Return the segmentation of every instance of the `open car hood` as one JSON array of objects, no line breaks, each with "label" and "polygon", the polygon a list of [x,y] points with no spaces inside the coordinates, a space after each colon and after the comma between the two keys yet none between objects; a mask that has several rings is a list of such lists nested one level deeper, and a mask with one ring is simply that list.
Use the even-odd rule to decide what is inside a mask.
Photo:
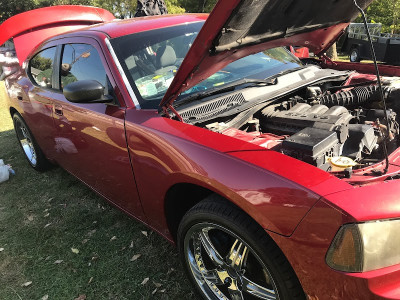
[{"label": "open car hood", "polygon": [[[164,109],[171,105],[174,100],[184,91],[189,89],[218,71],[222,69],[230,63],[243,57],[274,47],[292,45],[309,47],[312,52],[318,55],[330,47],[343,32],[347,26],[359,13],[352,0],[220,0],[216,5],[198,35],[176,74],[160,105]],[[363,9],[368,6],[373,0],[356,0]]]},{"label": "open car hood", "polygon": [[3,22],[0,26],[0,45],[4,44],[8,39],[13,38],[17,56],[21,65],[33,49],[34,49],[45,40],[53,36],[73,30],[82,28],[86,26],[113,20],[115,17],[108,11],[104,9],[95,7],[71,5],[61,5],[41,8],[25,12],[14,16]]}]

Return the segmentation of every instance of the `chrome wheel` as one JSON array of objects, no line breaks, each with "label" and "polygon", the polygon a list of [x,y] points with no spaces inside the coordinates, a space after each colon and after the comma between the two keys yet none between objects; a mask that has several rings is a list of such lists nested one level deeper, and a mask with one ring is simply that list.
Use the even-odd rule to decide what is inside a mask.
[{"label": "chrome wheel", "polygon": [[32,137],[29,132],[29,131],[25,125],[20,120],[16,119],[15,120],[15,126],[17,137],[26,156],[28,160],[31,164],[32,166],[36,166],[37,162],[37,154],[34,146]]},{"label": "chrome wheel", "polygon": [[267,267],[251,247],[240,237],[225,227],[215,224],[206,222],[193,225],[188,231],[185,237],[184,242],[185,258],[195,281],[202,292],[206,299],[238,300],[243,299],[279,299],[279,297],[276,286]]},{"label": "chrome wheel", "polygon": [[352,50],[350,54],[350,61],[353,62],[358,62],[360,61],[358,49],[356,49],[356,48]]}]

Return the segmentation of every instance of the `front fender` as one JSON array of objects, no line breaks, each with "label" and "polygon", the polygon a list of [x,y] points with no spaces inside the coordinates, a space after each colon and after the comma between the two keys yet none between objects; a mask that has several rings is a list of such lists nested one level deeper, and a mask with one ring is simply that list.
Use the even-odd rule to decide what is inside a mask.
[{"label": "front fender", "polygon": [[[150,112],[146,113],[134,110],[127,110],[126,121],[126,134],[133,169],[142,205],[149,223],[165,235],[169,234],[165,218],[164,203],[166,193],[173,185],[181,183],[190,183],[204,187],[228,199],[241,208],[260,224],[263,228],[286,236],[290,235],[307,212],[319,200],[319,194],[275,172],[215,148],[219,145],[227,149],[234,149],[240,146],[234,143],[244,143],[235,139],[190,125],[157,116]],[[279,153],[268,151],[260,154],[262,159]],[[287,157],[280,154],[279,158]]]}]

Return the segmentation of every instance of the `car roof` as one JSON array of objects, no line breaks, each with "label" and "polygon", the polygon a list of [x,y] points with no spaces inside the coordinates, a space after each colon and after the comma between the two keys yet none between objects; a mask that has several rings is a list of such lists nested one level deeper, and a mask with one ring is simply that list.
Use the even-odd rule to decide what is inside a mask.
[{"label": "car roof", "polygon": [[115,38],[126,35],[150,30],[174,26],[186,23],[201,22],[205,21],[209,14],[184,14],[182,15],[172,15],[150,16],[121,20],[116,19],[112,21],[94,25],[84,28],[77,31],[98,31],[106,33],[111,38]]}]

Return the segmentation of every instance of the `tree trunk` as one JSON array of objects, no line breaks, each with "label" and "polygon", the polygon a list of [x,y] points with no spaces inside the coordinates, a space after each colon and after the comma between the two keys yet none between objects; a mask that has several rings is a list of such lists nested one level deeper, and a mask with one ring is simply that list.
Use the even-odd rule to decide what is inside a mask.
[{"label": "tree trunk", "polygon": [[334,60],[332,61],[338,60],[337,50],[336,43],[335,43],[327,50],[326,55],[332,60]]},{"label": "tree trunk", "polygon": [[201,2],[199,2],[199,10],[197,11],[202,12],[204,12],[204,10],[207,0],[203,0],[201,5]]},{"label": "tree trunk", "polygon": [[396,8],[396,0],[393,0],[392,5],[392,11],[393,15],[392,22],[391,34],[394,34],[395,33],[396,13],[395,6]]}]

